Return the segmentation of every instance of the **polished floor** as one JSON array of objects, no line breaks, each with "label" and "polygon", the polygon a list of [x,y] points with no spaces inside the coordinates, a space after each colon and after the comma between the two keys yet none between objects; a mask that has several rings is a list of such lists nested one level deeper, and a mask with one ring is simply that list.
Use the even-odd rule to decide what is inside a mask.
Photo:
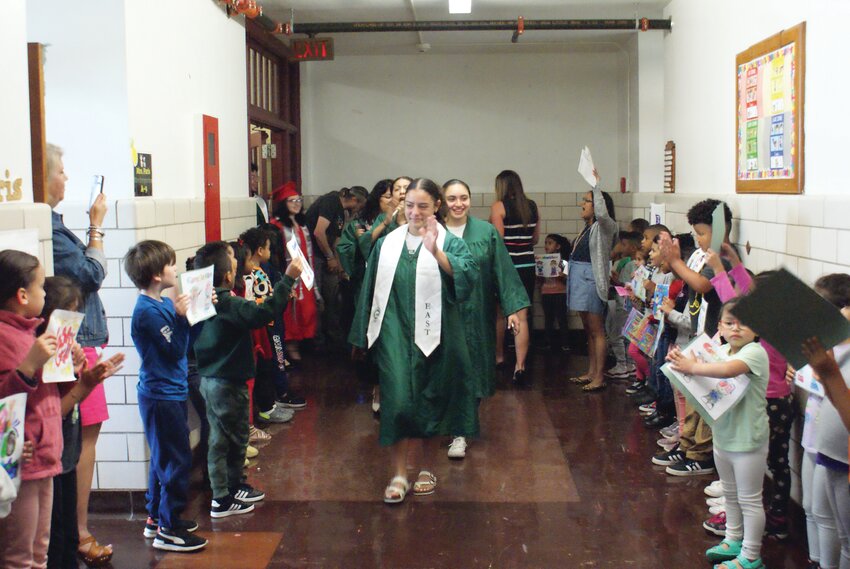
[{"label": "polished floor", "polygon": [[[700,528],[707,515],[702,489],[712,477],[674,478],[648,462],[656,448],[656,432],[645,429],[623,391],[626,384],[614,384],[604,393],[585,394],[565,380],[570,371],[577,371],[585,359],[558,353],[534,354],[532,386],[522,389],[511,388],[506,374],[498,394],[481,406],[482,437],[471,444],[465,461],[449,461],[443,452],[433,461],[439,484],[436,494],[387,507],[380,499],[388,478],[388,453],[377,445],[377,422],[373,419],[364,388],[358,384],[344,358],[315,358],[292,376],[308,399],[309,408],[297,413],[294,424],[271,427],[273,438],[249,468],[250,482],[268,494],[253,514],[213,521],[208,517],[209,493],[195,472],[188,515],[201,523],[200,533],[211,541],[206,550],[195,554],[162,553],[141,536],[146,515],[94,515],[91,529],[101,543],[115,544],[115,569],[154,568],[328,568],[449,569],[472,568],[710,568],[702,552],[720,540]],[[766,541],[764,559],[770,569],[804,568],[805,548],[800,522],[795,524],[787,542]]]}]

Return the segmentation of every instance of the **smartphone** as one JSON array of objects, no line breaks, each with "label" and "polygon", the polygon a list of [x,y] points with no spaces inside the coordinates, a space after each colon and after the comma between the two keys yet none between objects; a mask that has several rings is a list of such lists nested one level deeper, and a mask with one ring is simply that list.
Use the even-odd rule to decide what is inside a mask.
[{"label": "smartphone", "polygon": [[103,193],[104,179],[104,175],[94,175],[92,181],[90,197],[89,205],[87,213],[90,211],[93,204],[99,195]]}]

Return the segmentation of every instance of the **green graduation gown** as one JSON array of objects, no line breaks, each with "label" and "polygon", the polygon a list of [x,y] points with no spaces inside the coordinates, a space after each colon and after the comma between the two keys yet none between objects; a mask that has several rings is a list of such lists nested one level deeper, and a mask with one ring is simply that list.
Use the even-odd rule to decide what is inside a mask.
[{"label": "green graduation gown", "polygon": [[480,269],[469,299],[460,306],[467,340],[470,346],[476,346],[470,351],[475,371],[475,392],[478,399],[492,396],[495,392],[496,371],[495,360],[496,337],[494,323],[497,300],[501,306],[504,314],[509,315],[530,306],[530,300],[515,268],[502,238],[491,224],[485,221],[469,216],[463,237]]},{"label": "green graduation gown", "polygon": [[[380,333],[371,348],[372,359],[378,369],[381,393],[380,444],[387,446],[406,438],[426,438],[438,435],[478,436],[479,426],[475,398],[472,366],[459,305],[469,296],[477,280],[477,267],[464,241],[447,232],[443,249],[453,268],[453,277],[442,272],[442,320],[440,345],[426,358],[414,341],[416,267],[422,245],[412,255],[403,247],[389,295]],[[367,263],[363,284],[349,339],[354,346],[365,348],[373,293],[376,280],[385,276],[376,274],[384,238],[375,243]]]},{"label": "green graduation gown", "polygon": [[340,262],[342,268],[349,277],[352,287],[354,298],[357,300],[365,269],[366,257],[361,253],[356,232],[358,228],[362,226],[363,221],[358,219],[353,219],[346,223],[337,242],[336,247]]}]

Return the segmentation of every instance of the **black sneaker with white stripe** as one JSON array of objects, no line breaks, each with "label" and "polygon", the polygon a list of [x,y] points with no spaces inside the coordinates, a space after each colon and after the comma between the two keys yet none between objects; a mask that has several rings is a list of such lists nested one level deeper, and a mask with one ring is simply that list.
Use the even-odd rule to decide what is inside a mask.
[{"label": "black sneaker with white stripe", "polygon": [[176,530],[172,531],[167,528],[159,528],[153,543],[154,548],[167,551],[180,552],[190,552],[199,550],[205,547],[208,542],[207,540],[183,530]]},{"label": "black sneaker with white stripe", "polygon": [[[159,527],[158,520],[148,517],[146,522],[144,531],[143,533],[145,538],[155,538]],[[178,519],[175,529],[190,532],[195,532],[199,527],[196,521],[190,520]]]},{"label": "black sneaker with white stripe", "polygon": [[232,496],[237,500],[247,503],[252,503],[262,501],[265,497],[265,493],[256,489],[246,483],[242,483],[236,490],[232,492]]},{"label": "black sneaker with white stripe", "polygon": [[652,463],[659,466],[669,466],[681,463],[686,460],[685,453],[677,447],[670,451],[657,454],[652,458]]},{"label": "black sneaker with white stripe", "polygon": [[712,460],[699,461],[687,459],[685,461],[666,467],[666,473],[675,476],[695,476],[712,474],[716,471]]},{"label": "black sneaker with white stripe", "polygon": [[227,496],[222,498],[211,500],[210,516],[213,518],[222,518],[234,515],[246,514],[254,510],[254,505],[236,499],[231,496]]}]

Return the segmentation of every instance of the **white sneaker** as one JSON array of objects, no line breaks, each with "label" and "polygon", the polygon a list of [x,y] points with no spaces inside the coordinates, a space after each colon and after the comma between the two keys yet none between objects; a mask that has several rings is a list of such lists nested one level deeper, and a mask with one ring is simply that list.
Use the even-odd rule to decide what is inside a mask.
[{"label": "white sneaker", "polygon": [[629,377],[634,374],[634,368],[629,369],[627,366],[618,364],[613,367],[607,371],[604,375],[609,378],[616,379],[625,379]]},{"label": "white sneaker", "polygon": [[709,496],[715,498],[723,496],[723,492],[722,485],[720,480],[715,480],[704,489],[704,493]]},{"label": "white sneaker", "polygon": [[709,507],[714,506],[725,506],[726,499],[724,495],[716,498],[707,498],[706,503]]},{"label": "white sneaker", "polygon": [[465,437],[459,437],[455,437],[450,445],[448,452],[448,457],[452,459],[460,459],[464,458],[466,454],[467,444]]},{"label": "white sneaker", "polygon": [[709,507],[709,512],[712,516],[717,515],[721,513],[725,513],[725,505],[716,505],[718,506],[713,506]]}]

